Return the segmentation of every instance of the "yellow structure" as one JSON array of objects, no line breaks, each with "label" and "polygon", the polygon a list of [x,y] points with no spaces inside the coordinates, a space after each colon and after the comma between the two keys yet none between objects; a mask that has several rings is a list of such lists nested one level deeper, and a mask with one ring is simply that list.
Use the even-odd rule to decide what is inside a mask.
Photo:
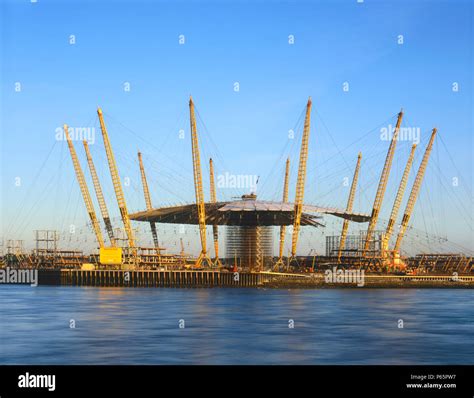
[{"label": "yellow structure", "polygon": [[[217,201],[215,185],[213,161],[211,157],[209,161],[210,179],[210,203],[216,203]],[[212,228],[213,230],[214,249],[215,253],[215,266],[222,266],[219,257],[219,251],[218,232],[218,228],[217,224],[213,224]]]},{"label": "yellow structure", "polygon": [[[362,154],[359,152],[355,170],[351,186],[348,200],[346,208],[346,212],[352,212],[353,205],[357,184],[360,166]],[[343,250],[344,250],[347,233],[349,225],[349,220],[344,219],[342,231],[339,245],[338,256],[338,262],[340,262]]]},{"label": "yellow structure", "polygon": [[194,104],[191,96],[189,101],[190,117],[191,140],[192,144],[193,170],[195,193],[199,224],[199,228],[201,243],[201,252],[196,262],[196,267],[201,267],[204,263],[212,267],[212,262],[207,253],[206,228],[206,220],[204,196],[202,178],[197,128],[196,123],[194,109]]},{"label": "yellow structure", "polygon": [[96,215],[90,195],[84,176],[83,172],[79,163],[76,152],[68,131],[68,127],[65,123],[64,127],[64,131],[71,156],[74,168],[84,202],[91,221],[92,226],[98,243],[100,248],[104,248],[104,242],[102,234],[99,223],[97,219]]},{"label": "yellow structure", "polygon": [[113,229],[104,197],[103,193],[98,177],[86,139],[83,143],[85,151],[88,164],[97,198],[99,205],[100,210],[111,245],[115,248],[116,244]]},{"label": "yellow structure", "polygon": [[100,249],[100,263],[104,265],[118,265],[122,264],[122,248],[112,247],[114,248],[107,248],[105,247]]},{"label": "yellow structure", "polygon": [[[283,195],[282,199],[283,203],[288,203],[289,185],[290,160],[291,159],[287,158],[285,170],[284,184],[283,191]],[[275,264],[275,268],[283,264],[283,255],[285,239],[286,227],[285,225],[281,225],[280,228],[279,254],[279,258]]]},{"label": "yellow structure", "polygon": [[[142,158],[141,152],[138,152],[138,157],[142,183],[145,201],[147,210],[152,210],[152,206],[151,197],[144,168]],[[159,244],[156,226],[155,222],[150,222],[150,226],[152,234],[154,245],[157,250],[157,254],[160,255]]]},{"label": "yellow structure", "polygon": [[394,155],[399,133],[400,128],[403,116],[403,110],[401,110],[398,115],[396,126],[391,140],[386,158],[375,197],[371,218],[367,231],[366,238],[362,255],[364,257],[366,256],[369,249],[370,241],[373,233],[375,229],[382,204],[389,176]]},{"label": "yellow structure", "polygon": [[112,180],[117,201],[123,223],[128,240],[129,246],[134,256],[136,255],[135,244],[135,240],[128,213],[125,199],[116,163],[112,150],[101,108],[97,110],[102,133],[104,145],[107,157]]},{"label": "yellow structure", "polygon": [[410,153],[396,196],[390,217],[388,223],[385,234],[384,239],[384,249],[388,249],[388,246],[398,214],[401,203],[403,198],[407,183],[409,174],[411,169],[414,157],[415,150],[417,145],[413,143]]},{"label": "yellow structure", "polygon": [[310,131],[310,121],[312,102],[310,97],[307,103],[306,112],[300,155],[298,173],[294,209],[294,221],[292,235],[292,240],[291,257],[295,260],[300,227],[301,217],[303,207],[306,172],[306,168],[308,153],[308,146]]},{"label": "yellow structure", "polygon": [[402,240],[406,231],[407,227],[409,221],[415,204],[419,193],[426,169],[434,141],[437,132],[437,128],[433,128],[430,140],[427,146],[421,163],[414,181],[403,217],[399,232],[394,248],[395,253],[399,252]]}]

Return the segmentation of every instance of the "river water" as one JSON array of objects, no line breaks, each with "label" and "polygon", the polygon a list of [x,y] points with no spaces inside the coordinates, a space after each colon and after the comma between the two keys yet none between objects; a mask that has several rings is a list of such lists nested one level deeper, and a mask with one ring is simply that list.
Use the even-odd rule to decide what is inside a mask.
[{"label": "river water", "polygon": [[462,289],[321,289],[311,290],[235,289],[229,288],[199,289],[59,287],[4,285],[0,287],[0,364],[474,364],[474,290]]}]

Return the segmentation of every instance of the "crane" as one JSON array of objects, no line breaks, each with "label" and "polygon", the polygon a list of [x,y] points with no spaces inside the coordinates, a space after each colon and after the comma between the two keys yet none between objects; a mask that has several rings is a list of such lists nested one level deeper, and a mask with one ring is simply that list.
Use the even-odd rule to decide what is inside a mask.
[{"label": "crane", "polygon": [[384,239],[384,248],[388,248],[388,243],[389,243],[398,214],[401,203],[403,198],[407,183],[409,174],[412,166],[415,150],[418,144],[413,144],[410,153],[396,196],[390,217],[388,223],[385,234]]},{"label": "crane", "polygon": [[396,126],[391,140],[377,190],[370,221],[368,227],[362,256],[365,257],[369,248],[371,238],[376,226],[383,199],[387,185],[393,159],[398,138],[399,131],[403,116],[403,110],[401,110],[398,115]]},{"label": "crane", "polygon": [[437,129],[433,128],[429,143],[426,148],[419,168],[413,184],[403,217],[399,232],[397,238],[394,248],[395,253],[399,252],[400,248],[401,242],[405,234],[407,227],[409,221],[416,201],[419,193],[426,169],[427,165],[435,138],[437,133]]},{"label": "crane", "polygon": [[111,146],[104,120],[102,110],[99,106],[97,110],[98,115],[103,138],[104,145],[107,157],[112,180],[117,201],[121,216],[124,226],[128,241],[129,247],[131,249],[132,255],[135,259],[136,255],[135,240],[129,217],[125,199],[116,163]]},{"label": "crane", "polygon": [[200,155],[198,141],[198,134],[196,124],[194,109],[194,104],[191,96],[189,101],[190,117],[191,140],[192,144],[193,170],[195,193],[198,216],[201,245],[201,252],[196,262],[196,267],[201,267],[203,263],[212,266],[212,262],[207,253],[206,230],[206,220],[204,196],[201,170]]},{"label": "crane", "polygon": [[98,177],[96,170],[89,148],[87,140],[83,140],[83,143],[90,172],[92,179],[96,195],[100,210],[105,226],[112,247],[116,247],[116,242],[114,234],[113,229],[104,197],[103,193]]},{"label": "crane", "polygon": [[[217,202],[215,185],[213,161],[211,157],[209,161],[210,179],[210,191],[211,203],[215,203]],[[218,228],[217,224],[213,224],[212,228],[213,230],[213,235],[215,255],[215,266],[222,266],[219,257],[219,251],[218,232]]]},{"label": "crane", "polygon": [[[279,257],[275,265],[276,270],[280,265],[283,265],[283,257],[284,245],[286,229],[286,225],[280,225],[280,234],[279,253]],[[284,180],[283,195],[282,199],[283,203],[288,203],[289,183],[290,160],[288,157],[286,161],[285,175]]]},{"label": "crane", "polygon": [[[360,166],[362,154],[359,152],[357,161],[350,190],[349,196],[346,208],[346,212],[348,213],[352,212],[353,205],[357,184]],[[338,253],[338,262],[342,261],[341,260],[342,252],[344,250],[347,233],[349,225],[349,220],[344,219],[342,231],[340,241]]]},{"label": "crane", "polygon": [[[142,183],[146,207],[148,211],[152,210],[152,206],[151,197],[144,168],[141,152],[138,152],[138,157]],[[155,222],[150,221],[150,226],[152,234],[153,241],[158,255],[161,255],[160,251],[158,238],[156,226]]]},{"label": "crane", "polygon": [[96,238],[100,248],[104,248],[104,242],[102,234],[99,223],[97,219],[96,215],[90,195],[76,152],[68,131],[68,127],[65,123],[63,126],[68,145],[72,160],[76,175],[87,211],[89,215]]},{"label": "crane", "polygon": [[312,102],[310,96],[307,103],[307,104],[301,147],[298,172],[296,190],[294,209],[294,221],[292,235],[292,242],[291,255],[292,259],[296,259],[296,252],[303,206],[306,172],[306,168],[308,153],[308,146],[310,130],[310,121]]}]

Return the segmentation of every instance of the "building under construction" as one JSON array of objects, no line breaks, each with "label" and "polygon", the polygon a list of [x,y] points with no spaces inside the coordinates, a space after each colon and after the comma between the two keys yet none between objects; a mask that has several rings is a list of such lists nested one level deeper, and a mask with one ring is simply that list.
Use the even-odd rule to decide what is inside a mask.
[{"label": "building under construction", "polygon": [[[341,235],[327,237],[324,264],[352,265],[377,270],[401,270],[408,265],[414,268],[420,263],[412,259],[408,261],[400,257],[400,249],[418,196],[437,131],[433,129],[418,170],[395,238],[394,233],[412,165],[416,146],[412,146],[395,198],[387,227],[383,230],[376,229],[391,169],[403,115],[400,110],[379,180],[371,215],[353,211],[362,155],[358,155],[345,210],[306,204],[304,199],[308,153],[308,145],[311,127],[311,99],[307,101],[298,164],[298,170],[294,201],[288,200],[290,159],[287,158],[281,202],[259,200],[254,192],[244,195],[238,200],[219,202],[216,197],[213,160],[209,159],[210,202],[205,202],[198,134],[193,99],[189,99],[189,110],[195,203],[187,205],[155,208],[152,203],[142,156],[137,154],[146,209],[129,215],[123,189],[102,110],[97,110],[106,155],[115,195],[123,226],[124,236],[120,239],[112,224],[94,163],[86,141],[84,145],[88,166],[104,227],[107,234],[105,238],[73,143],[68,131],[68,125],[63,126],[75,172],[82,196],[99,249],[99,255],[86,256],[79,252],[62,253],[58,250],[55,238],[47,234],[46,238],[37,237],[37,245],[45,244],[46,248],[37,247],[29,261],[33,264],[51,264],[66,267],[94,266],[130,268],[189,268],[200,269],[221,268],[225,265],[254,272],[269,270],[287,270],[302,271],[297,252],[300,231],[303,226],[322,227],[321,219],[326,215],[343,218]],[[181,239],[181,253],[177,255],[166,254],[165,248],[159,246],[157,224],[186,224],[199,226],[200,252],[197,258],[192,258],[184,253],[184,247]],[[153,241],[153,247],[139,247],[130,221],[143,222],[149,224]],[[456,255],[453,263],[444,258],[442,269],[447,269],[454,263],[466,273],[472,269],[472,259]],[[220,256],[218,230],[223,227],[227,228],[226,234],[225,261]],[[348,235],[349,222],[368,223],[366,230],[356,235]],[[208,225],[213,229],[213,250],[210,252],[206,233]],[[275,227],[278,231],[279,249],[275,256],[273,249]],[[286,256],[283,247],[288,234],[291,239],[291,250]],[[425,260],[433,270],[438,268],[437,262],[431,258]],[[390,247],[392,235],[396,243]],[[60,258],[68,260],[61,264]]]}]

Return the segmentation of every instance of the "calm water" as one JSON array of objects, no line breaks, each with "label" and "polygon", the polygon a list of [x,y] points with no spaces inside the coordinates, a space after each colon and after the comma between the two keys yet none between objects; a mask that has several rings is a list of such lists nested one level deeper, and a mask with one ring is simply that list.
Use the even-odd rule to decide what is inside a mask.
[{"label": "calm water", "polygon": [[[192,289],[150,289],[4,286],[0,286],[0,364],[438,364],[474,364],[474,290],[450,290],[446,289],[406,290],[338,289],[322,290]],[[403,330],[396,327],[399,319],[405,321]],[[69,328],[71,318],[76,321],[76,329]],[[185,329],[178,328],[180,318],[185,321]],[[288,327],[289,318],[294,320],[294,329]]]}]

